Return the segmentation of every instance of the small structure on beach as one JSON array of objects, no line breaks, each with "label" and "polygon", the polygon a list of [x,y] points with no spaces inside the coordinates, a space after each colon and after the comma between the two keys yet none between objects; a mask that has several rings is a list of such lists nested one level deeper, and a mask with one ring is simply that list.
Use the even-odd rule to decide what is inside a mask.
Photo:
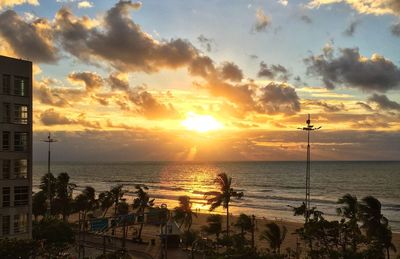
[{"label": "small structure on beach", "polygon": [[167,221],[167,223],[161,226],[160,231],[160,238],[167,248],[178,248],[180,244],[180,240],[181,230],[180,230],[176,221],[171,218]]}]

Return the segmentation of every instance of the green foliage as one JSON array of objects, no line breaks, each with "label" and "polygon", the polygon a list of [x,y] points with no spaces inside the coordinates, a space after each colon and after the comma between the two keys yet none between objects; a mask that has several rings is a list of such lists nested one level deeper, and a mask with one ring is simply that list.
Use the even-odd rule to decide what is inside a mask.
[{"label": "green foliage", "polygon": [[260,237],[260,239],[265,240],[268,242],[270,247],[275,254],[276,252],[280,255],[280,249],[283,242],[286,236],[287,232],[287,229],[284,225],[281,229],[276,223],[273,222],[271,223],[266,224],[266,230],[263,231]]},{"label": "green foliage", "polygon": [[33,225],[33,232],[32,230],[33,239],[37,241],[43,242],[44,254],[49,256],[56,255],[65,250],[74,242],[74,233],[72,227],[67,223],[63,221],[53,218],[48,217]]},{"label": "green foliage", "polygon": [[214,215],[210,215],[207,217],[207,221],[208,225],[204,226],[202,226],[202,231],[203,231],[210,235],[216,235],[217,241],[222,230],[222,216],[217,214]]},{"label": "green foliage", "polygon": [[33,240],[12,239],[4,238],[5,239],[0,239],[0,258],[5,259],[13,259],[17,258],[24,259],[28,259],[35,255],[37,253],[37,249],[39,246],[37,242]]},{"label": "green foliage", "polygon": [[241,213],[238,218],[236,224],[235,222],[235,227],[239,228],[241,230],[241,234],[244,235],[245,235],[245,233],[252,230],[253,226],[252,217],[245,214]]}]

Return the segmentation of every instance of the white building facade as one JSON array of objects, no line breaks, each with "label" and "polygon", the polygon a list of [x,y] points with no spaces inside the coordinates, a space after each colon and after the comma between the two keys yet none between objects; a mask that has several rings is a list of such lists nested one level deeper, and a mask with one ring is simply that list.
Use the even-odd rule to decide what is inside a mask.
[{"label": "white building facade", "polygon": [[32,228],[32,63],[28,61],[0,56],[0,238],[31,238]]}]

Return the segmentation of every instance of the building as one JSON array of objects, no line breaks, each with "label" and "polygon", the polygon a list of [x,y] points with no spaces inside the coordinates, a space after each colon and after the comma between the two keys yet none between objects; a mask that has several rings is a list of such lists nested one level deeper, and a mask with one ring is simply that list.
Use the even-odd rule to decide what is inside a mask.
[{"label": "building", "polygon": [[30,238],[32,230],[32,63],[28,61],[11,58],[10,57],[0,56],[0,228],[0,238]]}]

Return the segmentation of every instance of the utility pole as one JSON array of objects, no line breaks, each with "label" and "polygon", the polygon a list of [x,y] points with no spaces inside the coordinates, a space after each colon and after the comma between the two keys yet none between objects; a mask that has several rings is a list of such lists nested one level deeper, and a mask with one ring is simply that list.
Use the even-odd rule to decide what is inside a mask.
[{"label": "utility pole", "polygon": [[41,141],[48,143],[48,181],[48,186],[47,190],[48,194],[48,203],[47,212],[47,216],[50,216],[51,214],[51,198],[50,200],[51,194],[51,180],[50,176],[51,172],[50,168],[51,154],[51,143],[56,142],[57,142],[57,140],[51,138],[51,133],[49,132],[47,139]]},{"label": "utility pole", "polygon": [[310,194],[311,190],[310,179],[310,165],[311,161],[310,144],[310,132],[313,131],[318,130],[322,127],[321,126],[316,128],[311,123],[310,114],[308,114],[308,118],[306,122],[307,126],[306,127],[298,128],[298,129],[302,130],[307,131],[307,154],[306,175],[306,195],[305,199],[306,213],[306,222],[307,224],[309,218],[310,202]]}]

